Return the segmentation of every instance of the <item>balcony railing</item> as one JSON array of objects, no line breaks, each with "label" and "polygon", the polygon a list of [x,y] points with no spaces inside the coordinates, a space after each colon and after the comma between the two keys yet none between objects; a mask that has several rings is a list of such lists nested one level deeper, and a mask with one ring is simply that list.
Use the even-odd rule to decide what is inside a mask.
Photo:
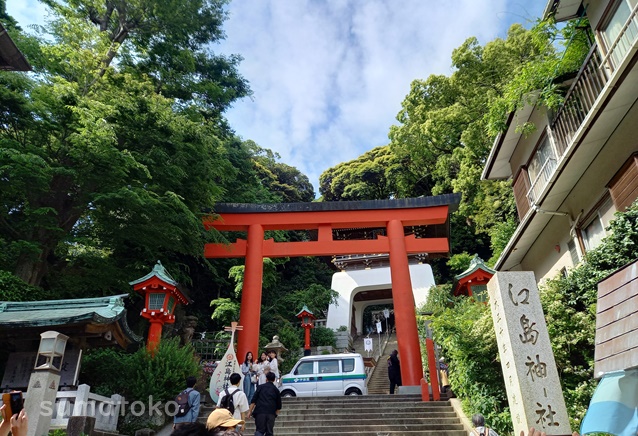
[{"label": "balcony railing", "polygon": [[565,97],[565,101],[560,109],[556,114],[552,123],[551,127],[556,143],[559,158],[562,157],[572,140],[574,135],[582,124],[613,73],[630,50],[636,43],[638,36],[638,4],[635,4],[619,33],[609,46],[607,51],[603,58],[599,45],[594,44],[589,53],[574,82]]},{"label": "balcony railing", "polygon": [[552,123],[551,128],[555,143],[558,159],[563,156],[577,131],[584,121],[604,87],[609,79],[607,69],[601,68],[602,58],[595,43],[589,53],[574,82],[565,97],[564,103],[556,114]]}]

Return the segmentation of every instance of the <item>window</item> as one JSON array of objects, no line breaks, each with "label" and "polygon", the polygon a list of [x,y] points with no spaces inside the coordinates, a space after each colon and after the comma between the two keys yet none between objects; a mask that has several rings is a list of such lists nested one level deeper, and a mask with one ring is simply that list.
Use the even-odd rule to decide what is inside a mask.
[{"label": "window", "polygon": [[319,369],[318,371],[320,374],[337,373],[339,372],[339,361],[337,360],[326,360],[322,361],[318,362]]},{"label": "window", "polygon": [[594,212],[593,217],[587,224],[582,227],[581,232],[584,248],[588,251],[592,250],[598,246],[606,235],[605,228],[608,225],[610,217],[613,217],[613,211],[611,199],[607,198],[598,209]]},{"label": "window", "polygon": [[175,305],[175,299],[172,295],[169,299],[169,300],[167,308],[168,313],[170,313],[172,314],[173,309]]},{"label": "window", "polygon": [[580,261],[579,255],[577,250],[577,246],[573,239],[567,243],[568,250],[569,250],[572,262],[572,263],[575,267]]},{"label": "window", "polygon": [[630,15],[632,7],[627,0],[618,0],[608,19],[604,24],[600,34],[605,47],[608,52],[611,51],[610,60],[614,68],[618,67],[635,40],[638,33],[638,26],[636,22],[636,16],[632,19],[626,29],[622,30]]},{"label": "window", "polygon": [[549,135],[545,134],[533,157],[528,166],[528,172],[530,180],[532,193],[530,201],[535,203],[538,196],[544,188],[551,177],[556,167],[557,160],[553,149],[551,143]]},{"label": "window", "polygon": [[343,368],[343,372],[350,372],[354,371],[354,365],[355,367],[354,359],[343,359],[342,362]]},{"label": "window", "polygon": [[159,310],[163,308],[165,294],[161,293],[153,293],[149,294],[149,309],[154,310]]},{"label": "window", "polygon": [[486,302],[487,300],[487,285],[472,285],[471,288],[473,298],[478,302]]},{"label": "window", "polygon": [[299,364],[294,373],[294,374],[299,375],[309,375],[313,374],[313,370],[314,362],[304,362],[300,364]]}]

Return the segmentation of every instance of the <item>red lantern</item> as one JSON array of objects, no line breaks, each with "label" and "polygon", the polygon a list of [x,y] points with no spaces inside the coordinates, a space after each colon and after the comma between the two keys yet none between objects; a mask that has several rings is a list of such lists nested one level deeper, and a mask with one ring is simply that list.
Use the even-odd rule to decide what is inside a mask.
[{"label": "red lantern", "polygon": [[314,327],[314,321],[316,318],[312,312],[311,313],[305,304],[303,308],[296,316],[302,320],[301,325],[305,330],[305,336],[304,355],[310,355],[310,329]]},{"label": "red lantern", "polygon": [[162,332],[162,328],[165,323],[170,324],[175,322],[174,309],[180,303],[186,305],[189,303],[189,299],[179,290],[177,282],[168,273],[159,261],[151,272],[145,276],[129,283],[135,291],[141,293],[144,297],[145,303],[140,315],[149,320],[150,324],[147,342],[147,350],[153,353],[159,344]]}]

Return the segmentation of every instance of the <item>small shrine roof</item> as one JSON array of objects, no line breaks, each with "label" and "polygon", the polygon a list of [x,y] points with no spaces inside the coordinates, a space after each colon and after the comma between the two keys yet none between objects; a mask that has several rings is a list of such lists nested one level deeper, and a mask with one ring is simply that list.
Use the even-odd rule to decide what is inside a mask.
[{"label": "small shrine roof", "polygon": [[0,301],[0,325],[12,328],[23,327],[34,327],[64,325],[88,322],[103,324],[109,324],[119,320],[125,314],[124,299],[129,294],[123,294],[107,297],[21,302],[12,302]]},{"label": "small shrine roof", "polygon": [[306,305],[304,305],[301,311],[297,314],[296,313],[296,317],[298,317],[303,313],[305,312],[309,314],[314,316],[314,313],[309,310]]},{"label": "small shrine roof", "polygon": [[143,277],[128,283],[132,286],[142,283],[147,280],[155,276],[156,277],[169,284],[177,287],[178,283],[166,270],[163,266],[159,260],[158,261],[153,268],[154,269]]},{"label": "small shrine roof", "polygon": [[476,254],[471,261],[469,267],[463,272],[455,276],[454,281],[458,281],[463,278],[470,275],[480,269],[489,273],[493,275],[496,271],[486,266],[483,260]]}]

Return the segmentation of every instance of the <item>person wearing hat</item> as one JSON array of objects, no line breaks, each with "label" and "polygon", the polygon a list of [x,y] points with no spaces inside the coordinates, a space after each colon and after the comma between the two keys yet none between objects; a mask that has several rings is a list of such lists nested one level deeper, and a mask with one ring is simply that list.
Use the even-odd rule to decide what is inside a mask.
[{"label": "person wearing hat", "polygon": [[235,429],[239,425],[243,427],[246,421],[239,419],[235,419],[229,410],[222,408],[217,408],[208,416],[206,424],[206,428],[210,433],[214,434],[218,432],[223,432],[229,429]]},{"label": "person wearing hat", "polygon": [[273,436],[275,420],[279,413],[282,406],[281,395],[278,388],[274,384],[276,376],[274,372],[270,372],[266,374],[266,383],[258,386],[252,399],[248,415],[249,418],[254,415],[256,430],[255,435]]}]

